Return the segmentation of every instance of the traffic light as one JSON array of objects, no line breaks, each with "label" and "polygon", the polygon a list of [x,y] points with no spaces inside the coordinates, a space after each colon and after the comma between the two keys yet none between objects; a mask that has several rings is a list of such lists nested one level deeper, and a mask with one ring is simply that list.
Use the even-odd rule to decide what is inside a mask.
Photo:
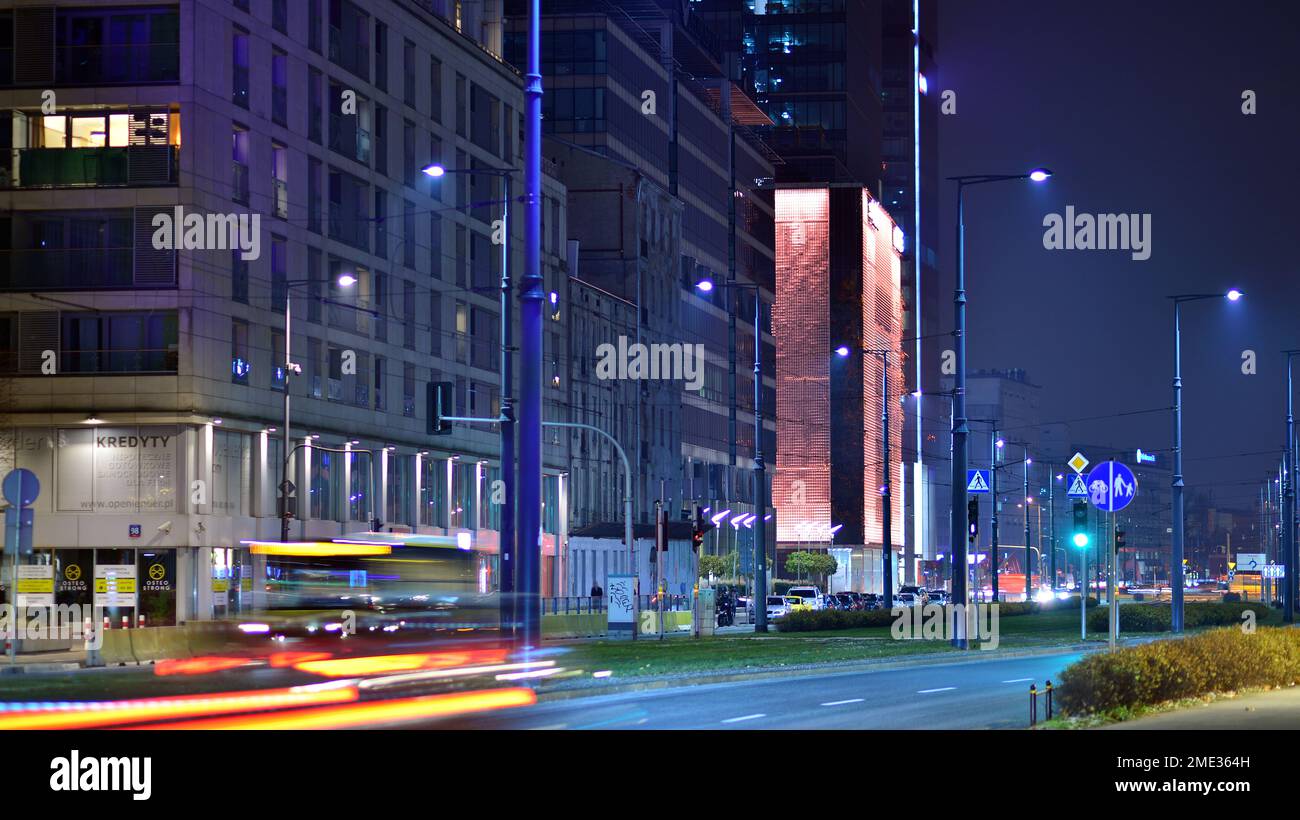
[{"label": "traffic light", "polygon": [[1115,534],[1115,549],[1117,553],[1121,550],[1124,549],[1126,545],[1125,540],[1125,530],[1117,528]]},{"label": "traffic light", "polygon": [[450,382],[429,382],[426,389],[426,403],[427,433],[431,435],[448,435],[452,433],[452,423],[444,420],[444,416],[454,415],[454,384]]},{"label": "traffic light", "polygon": [[1075,546],[1082,549],[1088,547],[1090,540],[1088,532],[1088,507],[1087,502],[1076,500],[1073,504],[1072,513],[1073,517],[1072,536],[1072,541]]},{"label": "traffic light", "polygon": [[968,500],[968,539],[971,544],[976,543],[978,533],[979,511],[979,502],[978,498],[972,498]]},{"label": "traffic light", "polygon": [[696,503],[692,534],[692,548],[694,552],[699,553],[703,543],[705,528],[705,521],[704,516],[699,505]]}]

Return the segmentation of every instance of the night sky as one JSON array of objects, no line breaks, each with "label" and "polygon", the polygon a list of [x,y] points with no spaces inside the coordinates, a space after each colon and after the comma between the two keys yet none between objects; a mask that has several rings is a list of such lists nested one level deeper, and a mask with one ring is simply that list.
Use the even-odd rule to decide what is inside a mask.
[{"label": "night sky", "polygon": [[[1197,0],[1049,0],[945,0],[940,5],[937,80],[929,92],[957,91],[957,115],[940,117],[940,175],[1024,172],[1042,164],[1057,174],[1044,185],[1010,182],[966,189],[969,369],[1022,367],[1042,387],[1041,418],[1045,422],[1172,406],[1173,310],[1167,295],[1241,288],[1248,296],[1237,304],[1214,300],[1183,305],[1184,455],[1189,496],[1211,490],[1219,506],[1249,508],[1285,443],[1285,348],[1300,348],[1300,207],[1296,207],[1300,179],[1300,3],[1283,0],[1226,3]],[[1072,204],[1079,213],[1151,213],[1151,258],[1135,262],[1128,251],[1045,250],[1043,218]],[[1157,451],[1166,465],[1173,435],[1170,412],[1071,424],[1074,439]],[[941,182],[942,330],[951,329],[955,234],[955,183]],[[1257,351],[1258,375],[1242,375],[1242,351]],[[1242,115],[1242,92],[1257,92],[1257,115]]]}]

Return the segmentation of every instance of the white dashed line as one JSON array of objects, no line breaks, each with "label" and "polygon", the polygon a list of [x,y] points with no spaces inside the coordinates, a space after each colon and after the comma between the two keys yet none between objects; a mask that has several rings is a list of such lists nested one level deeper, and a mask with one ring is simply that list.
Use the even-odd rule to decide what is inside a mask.
[{"label": "white dashed line", "polygon": [[727,719],[722,721],[722,723],[733,723],[766,717],[765,713],[758,713],[749,715]]},{"label": "white dashed line", "polygon": [[919,690],[917,694],[924,694],[941,692],[946,691],[955,690],[956,687],[949,686],[951,687],[945,687],[923,690]]},{"label": "white dashed line", "polygon": [[1007,680],[1002,681],[1002,683],[1012,683],[1029,682],[1034,680],[1034,678],[1021,678],[1017,679]]},{"label": "white dashed line", "polygon": [[828,707],[863,702],[864,698],[858,698],[854,699],[850,699],[830,702],[822,703],[821,706]]}]

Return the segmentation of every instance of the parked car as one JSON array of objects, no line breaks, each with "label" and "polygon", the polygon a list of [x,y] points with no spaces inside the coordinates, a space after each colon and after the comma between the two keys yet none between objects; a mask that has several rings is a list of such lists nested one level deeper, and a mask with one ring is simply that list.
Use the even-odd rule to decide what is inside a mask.
[{"label": "parked car", "polygon": [[903,585],[898,588],[896,595],[900,596],[905,593],[912,594],[919,604],[925,604],[928,600],[928,595],[925,589],[916,585]]},{"label": "parked car", "polygon": [[815,609],[822,609],[823,601],[822,592],[817,586],[804,586],[792,587],[786,591],[786,595],[798,597],[804,600]]},{"label": "parked car", "polygon": [[938,589],[932,589],[928,591],[929,603],[944,604],[949,600],[949,596],[946,590]]},{"label": "parked car", "polygon": [[839,608],[851,611],[862,610],[862,605],[861,601],[856,593],[848,592],[841,592],[831,596],[839,602]]},{"label": "parked car", "polygon": [[813,611],[815,608],[809,600],[795,595],[784,596],[789,604],[789,611]]},{"label": "parked car", "polygon": [[783,596],[772,595],[767,597],[766,611],[768,621],[788,615],[791,610],[789,601]]},{"label": "parked car", "polygon": [[899,592],[894,598],[894,607],[912,607],[921,605],[921,600],[914,592]]}]

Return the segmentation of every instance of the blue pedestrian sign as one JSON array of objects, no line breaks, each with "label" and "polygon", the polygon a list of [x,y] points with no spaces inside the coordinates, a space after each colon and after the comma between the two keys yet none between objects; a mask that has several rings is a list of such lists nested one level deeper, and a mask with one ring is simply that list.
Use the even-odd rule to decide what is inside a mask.
[{"label": "blue pedestrian sign", "polygon": [[971,469],[967,471],[967,492],[973,494],[990,493],[990,470]]},{"label": "blue pedestrian sign", "polygon": [[1085,498],[1089,496],[1087,485],[1083,476],[1079,474],[1071,475],[1067,491],[1067,497],[1076,498]]},{"label": "blue pedestrian sign", "polygon": [[1114,513],[1122,510],[1130,504],[1137,495],[1138,487],[1136,478],[1130,469],[1122,463],[1112,460],[1099,465],[1090,472],[1087,478],[1088,497],[1091,503],[1101,511]]},{"label": "blue pedestrian sign", "polygon": [[19,467],[7,473],[0,484],[0,490],[10,505],[5,511],[5,529],[4,552],[8,555],[16,554],[26,556],[33,553],[32,534],[34,522],[34,511],[27,507],[39,497],[40,485],[38,478],[32,471]]}]

